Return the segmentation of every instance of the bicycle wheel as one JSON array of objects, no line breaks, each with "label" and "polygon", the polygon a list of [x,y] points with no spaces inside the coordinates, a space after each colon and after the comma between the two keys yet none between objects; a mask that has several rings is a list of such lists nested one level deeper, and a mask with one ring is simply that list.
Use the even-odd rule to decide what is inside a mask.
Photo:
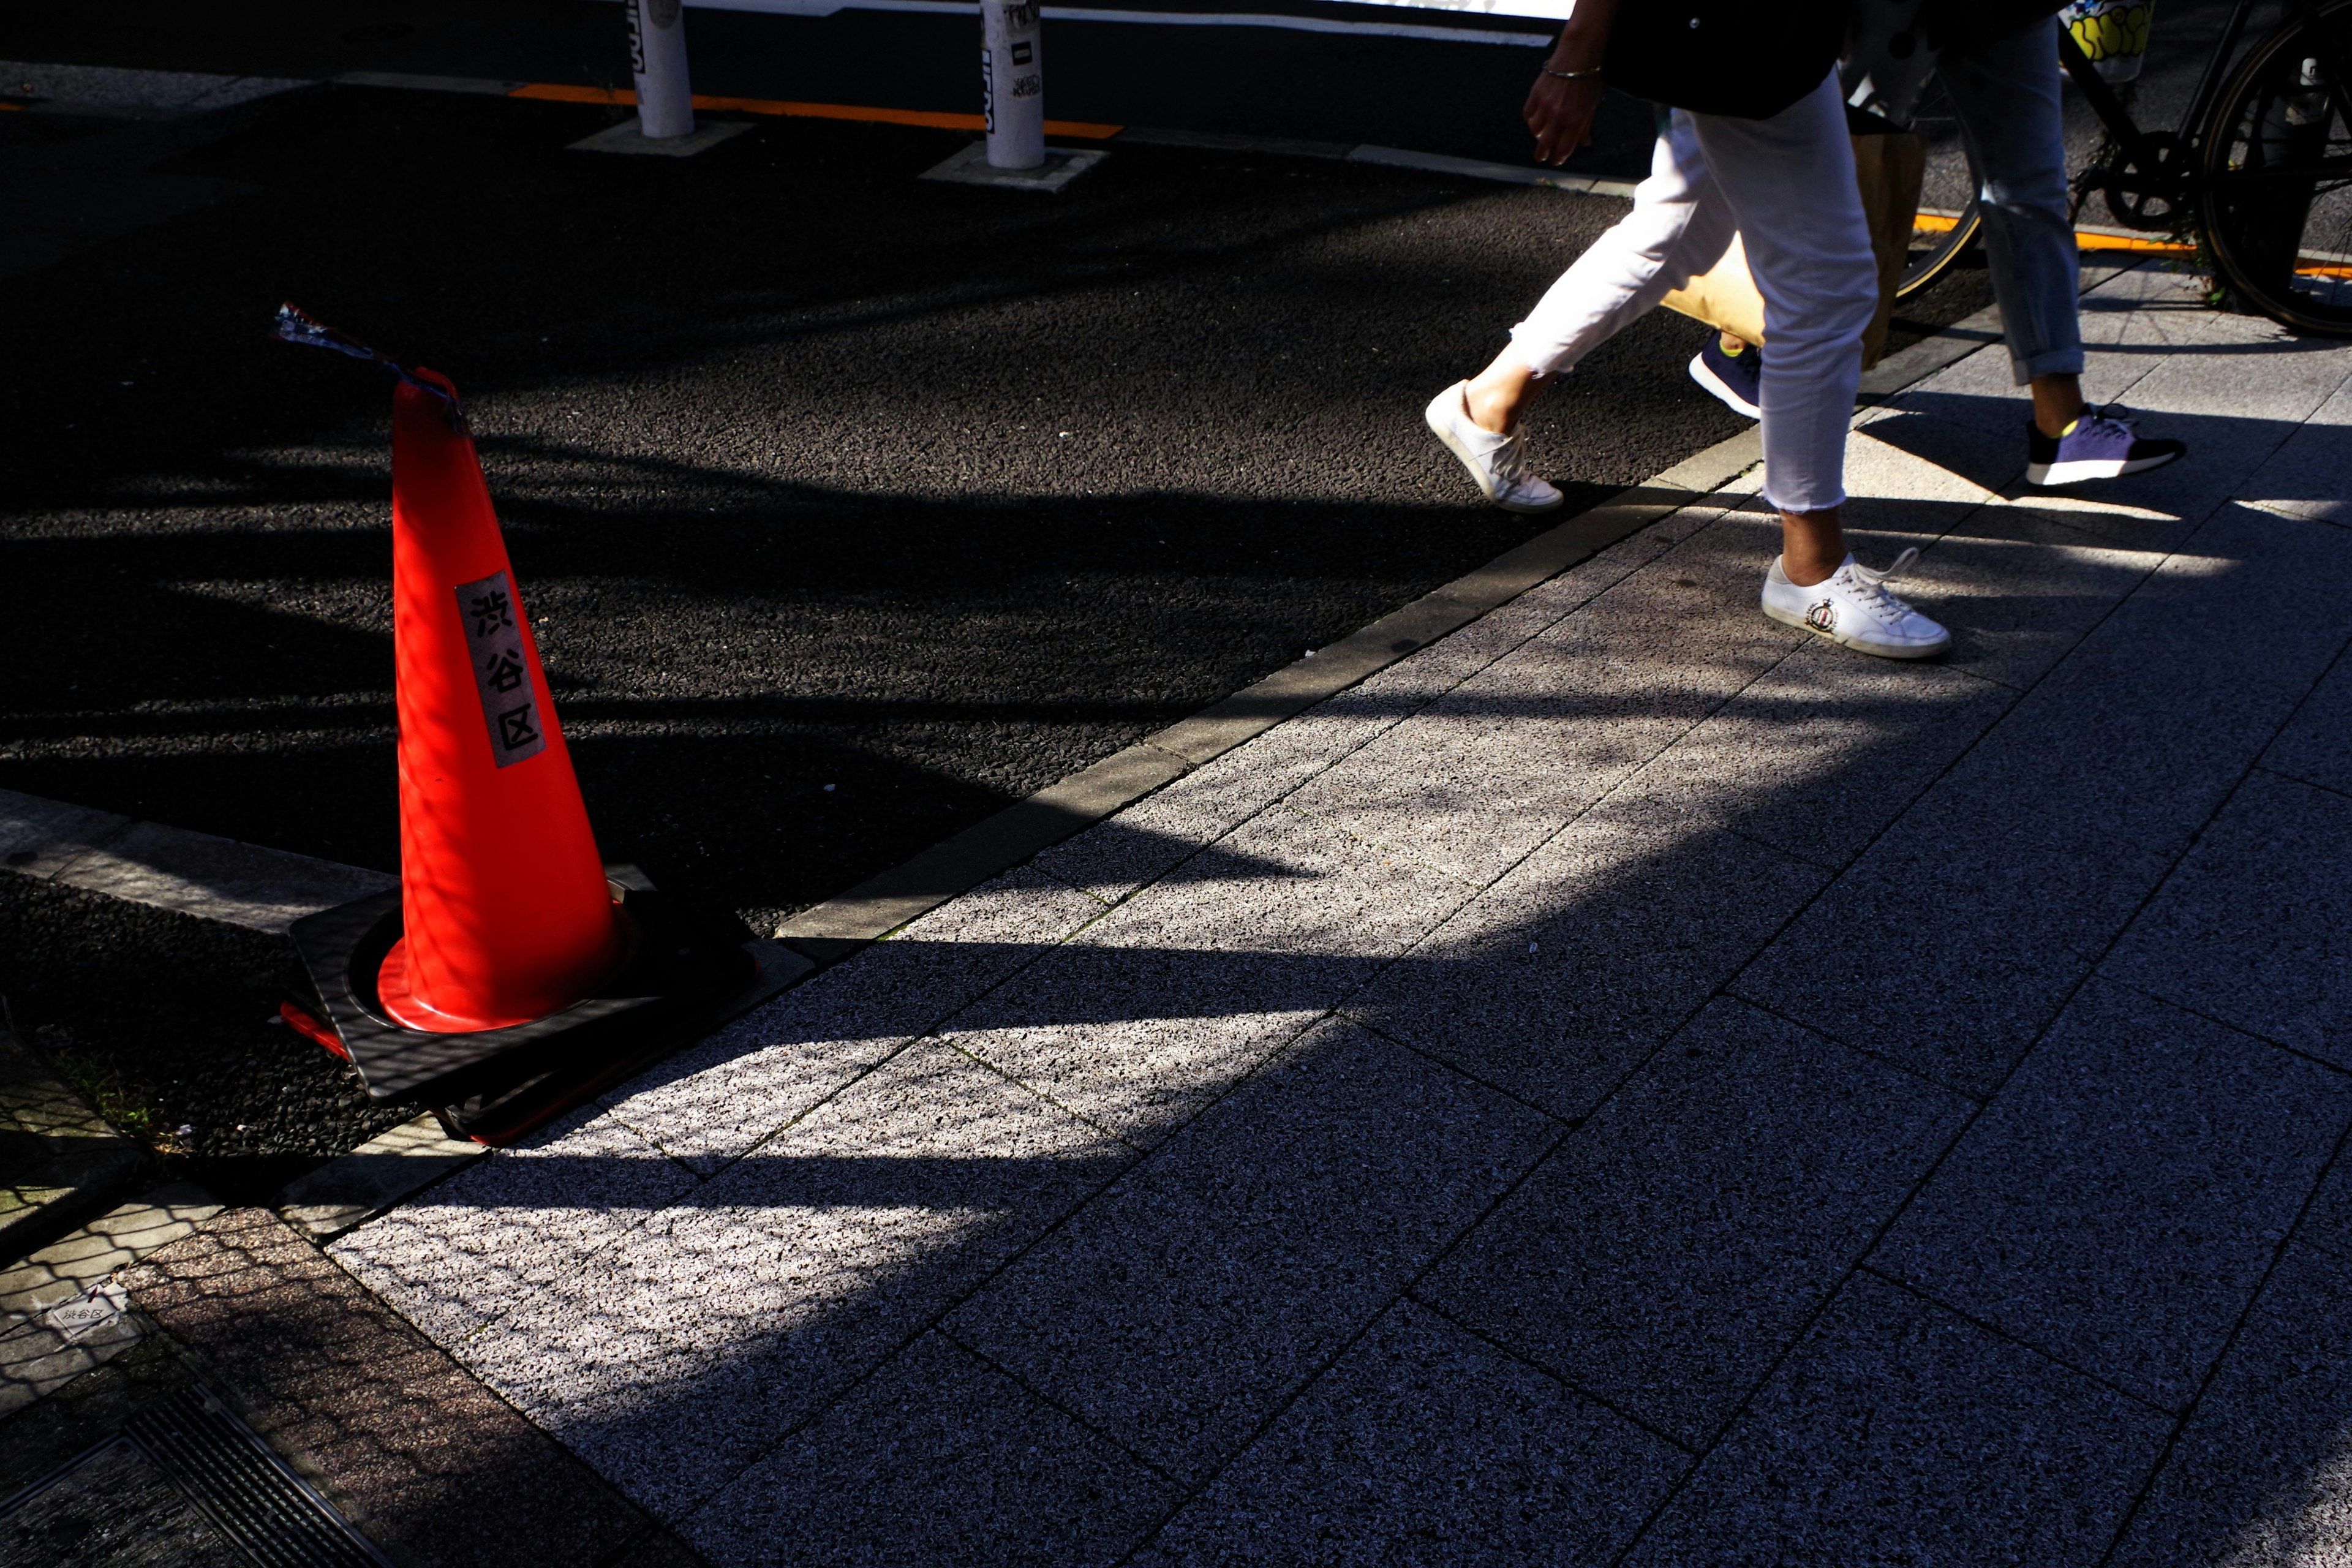
[{"label": "bicycle wheel", "polygon": [[1963,147],[1957,112],[1940,78],[1930,77],[1923,89],[1908,128],[1926,141],[1920,211],[1915,222],[1906,269],[1895,291],[1898,300],[1920,291],[1943,276],[1966,251],[1981,229],[1977,202],[1977,183]]},{"label": "bicycle wheel", "polygon": [[2203,221],[2208,243],[2220,273],[2255,310],[2290,326],[2333,335],[2352,335],[2352,129],[2337,100],[2352,91],[2352,79],[2330,83],[2331,68],[2352,72],[2352,0],[2334,0],[2315,16],[2284,26],[2252,49],[2218,101],[2203,141]]},{"label": "bicycle wheel", "polygon": [[1899,300],[1927,288],[1948,271],[1979,236],[1983,223],[1978,204],[1971,200],[1957,216],[1922,211],[1915,219],[1906,270],[1895,292]]}]

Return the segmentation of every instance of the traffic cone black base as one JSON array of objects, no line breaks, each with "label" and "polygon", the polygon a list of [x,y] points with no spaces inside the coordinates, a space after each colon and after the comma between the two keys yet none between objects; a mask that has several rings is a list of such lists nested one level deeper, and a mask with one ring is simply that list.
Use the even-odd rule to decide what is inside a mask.
[{"label": "traffic cone black base", "polygon": [[786,988],[813,965],[778,942],[749,941],[677,906],[634,866],[607,866],[606,879],[630,941],[621,965],[590,994],[541,1018],[501,1027],[458,1033],[428,1032],[404,1026],[388,1011],[378,983],[387,956],[403,935],[403,903],[396,889],[296,921],[289,932],[313,993],[294,1005],[334,1040],[373,1100],[415,1100],[435,1107],[453,1134],[502,1143],[611,1086]]}]

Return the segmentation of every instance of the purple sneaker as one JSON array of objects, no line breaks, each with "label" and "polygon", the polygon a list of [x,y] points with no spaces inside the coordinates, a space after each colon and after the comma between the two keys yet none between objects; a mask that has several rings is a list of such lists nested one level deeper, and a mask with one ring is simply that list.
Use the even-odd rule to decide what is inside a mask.
[{"label": "purple sneaker", "polygon": [[1737,356],[1723,352],[1719,332],[1710,336],[1701,352],[1691,361],[1688,369],[1692,379],[1731,409],[1751,419],[1760,419],[1760,346],[1746,343]]},{"label": "purple sneaker", "polygon": [[2136,474],[2161,467],[2185,456],[2186,444],[2179,440],[2140,438],[2131,419],[2118,405],[2089,405],[2057,437],[2045,436],[2030,421],[2027,480],[2034,486],[2045,487]]}]

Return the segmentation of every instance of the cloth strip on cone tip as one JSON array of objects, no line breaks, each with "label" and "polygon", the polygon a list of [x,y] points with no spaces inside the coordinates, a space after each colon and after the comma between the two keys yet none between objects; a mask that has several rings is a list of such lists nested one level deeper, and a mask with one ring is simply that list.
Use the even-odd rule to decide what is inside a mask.
[{"label": "cloth strip on cone tip", "polygon": [[284,302],[276,314],[271,336],[298,346],[322,348],[381,366],[404,384],[420,389],[441,400],[446,405],[445,414],[456,429],[465,430],[464,413],[453,388],[419,377],[371,348],[317,321],[290,302]]}]

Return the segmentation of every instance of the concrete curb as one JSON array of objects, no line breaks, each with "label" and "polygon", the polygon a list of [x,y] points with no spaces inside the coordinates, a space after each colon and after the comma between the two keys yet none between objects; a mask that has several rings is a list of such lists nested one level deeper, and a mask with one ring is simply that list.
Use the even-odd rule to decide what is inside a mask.
[{"label": "concrete curb", "polygon": [[297,919],[397,885],[387,874],[0,789],[0,866],[16,874],[280,935]]},{"label": "concrete curb", "polygon": [[321,1245],[374,1216],[449,1173],[491,1152],[488,1146],[450,1138],[436,1116],[429,1113],[392,1129],[288,1185],[278,1196],[278,1214],[290,1227]]},{"label": "concrete curb", "polygon": [[7,1174],[0,1182],[0,1260],[12,1260],[52,1242],[127,1196],[142,1180],[152,1180],[148,1152],[109,1124],[8,1032],[0,1028],[0,1131],[8,1134]]}]

